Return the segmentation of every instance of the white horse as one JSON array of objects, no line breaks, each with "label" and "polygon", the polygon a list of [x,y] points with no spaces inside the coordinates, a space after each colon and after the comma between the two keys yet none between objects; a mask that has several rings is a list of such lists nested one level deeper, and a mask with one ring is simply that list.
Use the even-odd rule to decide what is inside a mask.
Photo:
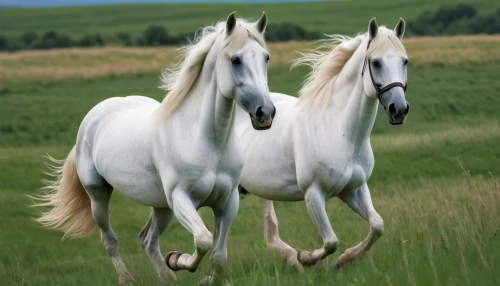
[{"label": "white horse", "polygon": [[[110,226],[108,206],[113,188],[135,202],[152,207],[150,219],[140,233],[139,238],[147,256],[154,266],[161,280],[177,280],[174,271],[185,269],[195,271],[206,253],[213,247],[211,254],[211,273],[203,279],[202,283],[219,284],[223,282],[224,268],[227,258],[227,240],[228,230],[237,213],[239,202],[238,187],[243,163],[234,130],[235,100],[250,116],[255,129],[270,129],[275,111],[269,96],[267,81],[267,62],[269,58],[263,35],[267,22],[265,13],[255,24],[235,18],[233,12],[225,22],[203,29],[194,44],[185,47],[183,60],[178,67],[163,74],[163,87],[170,91],[161,104],[150,98],[135,96],[108,99],[98,104],[86,115],[79,129],[75,147],[71,151],[63,165],[55,170],[58,180],[48,187],[49,193],[38,198],[43,201],[38,205],[51,207],[37,220],[44,225],[64,231],[66,236],[82,237],[90,234],[99,227],[102,242],[118,273],[120,284],[133,280],[120,257],[116,235]],[[170,252],[164,260],[159,249],[159,238],[174,215],[194,237],[195,250],[193,255]],[[210,233],[197,212],[203,205],[212,208],[215,216],[215,235]]]},{"label": "white horse", "polygon": [[[375,19],[370,20],[368,35],[361,35],[352,39],[341,36],[333,36],[333,43],[327,44],[328,51],[306,54],[295,63],[309,65],[312,69],[300,93],[299,99],[278,93],[271,93],[271,97],[278,111],[272,130],[256,133],[239,113],[236,119],[237,129],[244,155],[244,165],[240,190],[249,192],[267,200],[264,204],[266,238],[268,247],[279,250],[287,264],[295,266],[302,271],[302,265],[313,265],[336,251],[338,240],[330,224],[325,207],[325,201],[333,197],[338,197],[370,224],[371,229],[367,238],[360,244],[347,250],[334,264],[334,268],[340,268],[367,251],[383,231],[383,220],[373,207],[367,183],[374,167],[374,158],[370,142],[370,134],[376,117],[378,100],[383,105],[391,124],[403,124],[409,111],[409,106],[405,99],[407,55],[401,41],[405,28],[404,19],[399,20],[394,31],[377,25]],[[279,238],[277,221],[272,200],[285,201],[305,200],[309,214],[323,241],[323,247],[313,251],[297,251]]]}]

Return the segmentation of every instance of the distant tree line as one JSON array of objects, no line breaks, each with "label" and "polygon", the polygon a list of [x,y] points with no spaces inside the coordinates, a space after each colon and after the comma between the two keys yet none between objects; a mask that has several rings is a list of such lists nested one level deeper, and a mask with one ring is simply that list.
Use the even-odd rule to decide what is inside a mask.
[{"label": "distant tree line", "polygon": [[412,35],[446,35],[469,34],[491,34],[500,33],[500,8],[493,13],[488,15],[480,15],[475,7],[469,4],[459,4],[454,7],[452,6],[443,6],[434,12],[426,11],[414,20],[408,22],[408,32]]},{"label": "distant tree line", "polygon": [[[187,39],[192,37],[192,34],[171,35],[167,29],[162,26],[153,25],[148,27],[141,36],[135,38],[125,32],[120,32],[116,34],[114,38],[105,40],[99,33],[93,34],[85,35],[77,39],[73,38],[66,34],[57,33],[56,31],[49,31],[41,35],[31,32],[27,32],[19,37],[14,37],[8,38],[0,35],[0,51],[11,51],[39,49],[68,48],[66,47],[88,47],[103,46],[107,44],[111,44],[127,46],[158,46],[179,45],[187,43]],[[266,31],[266,40],[270,42],[297,40],[312,40],[321,38],[323,34],[313,31],[308,31],[295,24],[289,23],[269,24]]]},{"label": "distant tree line", "polygon": [[40,36],[33,32],[27,32],[19,37],[7,38],[0,35],[0,51],[16,51],[20,50],[43,49],[61,48],[70,47],[80,47],[103,46],[105,43],[104,39],[98,34],[89,35],[85,35],[79,39],[75,40],[65,34],[60,34],[54,31],[49,31]]}]

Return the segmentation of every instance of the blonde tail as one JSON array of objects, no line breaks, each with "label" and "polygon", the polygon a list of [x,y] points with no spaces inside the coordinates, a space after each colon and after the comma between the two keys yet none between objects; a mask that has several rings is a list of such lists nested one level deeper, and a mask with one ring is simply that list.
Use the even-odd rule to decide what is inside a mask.
[{"label": "blonde tail", "polygon": [[75,147],[73,147],[66,160],[57,160],[49,156],[46,157],[54,164],[47,164],[50,170],[47,174],[56,178],[52,181],[46,181],[47,185],[43,188],[46,193],[33,198],[40,202],[34,207],[49,207],[36,221],[48,228],[60,230],[64,232],[64,237],[83,237],[91,235],[98,229],[92,216],[90,199],[81,183],[76,170]]}]

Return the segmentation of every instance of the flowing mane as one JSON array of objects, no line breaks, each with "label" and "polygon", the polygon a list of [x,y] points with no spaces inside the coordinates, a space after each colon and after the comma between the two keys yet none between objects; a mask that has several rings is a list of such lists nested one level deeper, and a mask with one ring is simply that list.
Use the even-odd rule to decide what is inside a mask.
[{"label": "flowing mane", "polygon": [[157,119],[164,119],[174,112],[184,100],[200,74],[205,60],[218,37],[225,37],[220,50],[231,54],[239,50],[249,38],[256,40],[259,44],[265,48],[265,41],[263,36],[253,24],[238,18],[236,26],[230,35],[226,37],[226,22],[220,22],[213,26],[208,26],[197,31],[193,42],[179,49],[180,55],[176,63],[170,68],[166,68],[162,73],[160,87],[168,92],[160,106],[155,112],[154,117]]},{"label": "flowing mane", "polygon": [[[331,99],[336,79],[348,61],[367,36],[367,33],[353,38],[341,35],[330,35],[328,39],[322,41],[323,43],[315,50],[308,53],[301,54],[302,56],[295,61],[292,67],[303,65],[308,66],[311,70],[304,81],[303,86],[299,92],[299,102],[307,102],[315,109],[320,109],[329,106]],[[373,39],[367,52],[367,56],[383,52],[392,47],[398,51],[406,54],[404,47],[393,31],[381,26],[378,32],[378,35]]]}]

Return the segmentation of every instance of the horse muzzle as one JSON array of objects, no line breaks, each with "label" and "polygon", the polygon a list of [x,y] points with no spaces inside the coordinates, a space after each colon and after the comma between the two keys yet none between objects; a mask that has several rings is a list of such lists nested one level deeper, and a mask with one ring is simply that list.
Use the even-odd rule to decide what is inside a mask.
[{"label": "horse muzzle", "polygon": [[271,113],[268,110],[267,115],[265,110],[261,107],[257,108],[255,115],[249,114],[251,119],[252,125],[255,130],[267,130],[271,128],[273,120],[276,114],[276,109],[273,104],[272,109]]},{"label": "horse muzzle", "polygon": [[410,110],[410,106],[404,97],[404,93],[397,92],[392,90],[380,95],[379,99],[381,103],[385,110],[389,120],[389,123],[393,125],[399,125],[404,123]]}]

